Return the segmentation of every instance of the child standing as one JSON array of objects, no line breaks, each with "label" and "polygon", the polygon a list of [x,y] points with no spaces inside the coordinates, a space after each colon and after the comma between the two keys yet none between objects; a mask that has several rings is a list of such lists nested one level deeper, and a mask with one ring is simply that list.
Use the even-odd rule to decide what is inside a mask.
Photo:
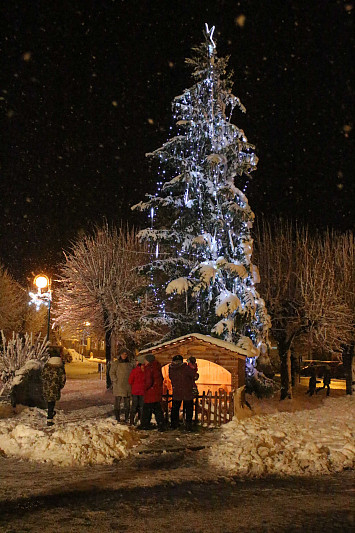
[{"label": "child standing", "polygon": [[53,419],[56,413],[54,409],[56,401],[60,400],[61,390],[64,386],[66,381],[66,375],[63,363],[61,357],[50,357],[43,368],[41,377],[42,379],[43,395],[48,404],[47,425],[52,427],[53,423]]}]

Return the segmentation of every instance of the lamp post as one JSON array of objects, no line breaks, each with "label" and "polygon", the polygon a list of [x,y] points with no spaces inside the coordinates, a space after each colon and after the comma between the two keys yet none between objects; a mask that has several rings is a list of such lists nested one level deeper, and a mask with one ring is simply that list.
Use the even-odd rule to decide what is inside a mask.
[{"label": "lamp post", "polygon": [[85,328],[87,328],[92,324],[86,320],[83,324],[84,326],[83,330],[82,343],[82,362],[83,360],[84,354],[84,350],[85,334],[87,335],[89,331],[89,330]]},{"label": "lamp post", "polygon": [[36,306],[36,310],[39,310],[42,304],[48,306],[47,331],[47,341],[49,341],[50,323],[50,315],[52,295],[51,286],[51,280],[46,274],[40,274],[35,277],[33,283],[37,288],[37,292],[30,292],[29,295],[31,298],[30,305],[33,304]]}]

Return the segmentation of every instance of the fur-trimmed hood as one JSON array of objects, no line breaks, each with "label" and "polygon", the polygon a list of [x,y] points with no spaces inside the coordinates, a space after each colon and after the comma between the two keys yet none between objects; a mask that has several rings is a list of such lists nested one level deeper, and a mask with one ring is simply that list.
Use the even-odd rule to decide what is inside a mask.
[{"label": "fur-trimmed hood", "polygon": [[59,357],[50,357],[47,362],[48,362],[48,364],[55,366],[62,366],[63,364],[63,362],[61,358]]}]

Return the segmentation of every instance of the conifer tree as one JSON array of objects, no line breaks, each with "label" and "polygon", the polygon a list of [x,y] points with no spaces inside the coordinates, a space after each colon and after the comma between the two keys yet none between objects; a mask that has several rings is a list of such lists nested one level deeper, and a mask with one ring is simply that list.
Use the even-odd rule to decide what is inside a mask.
[{"label": "conifer tree", "polygon": [[226,74],[228,58],[218,58],[213,37],[214,27],[210,31],[206,24],[205,41],[193,50],[194,57],[185,61],[193,70],[194,85],[173,100],[172,107],[177,134],[148,156],[158,159],[160,171],[157,193],[132,208],[148,212],[150,226],[140,232],[140,238],[149,243],[152,257],[150,263],[143,268],[150,276],[150,288],[159,302],[159,316],[154,319],[170,326],[166,339],[194,332],[212,335],[247,348],[254,356],[258,355],[271,323],[264,302],[254,286],[260,281],[258,269],[251,261],[253,242],[251,235],[254,216],[244,192],[238,188],[238,182],[245,182],[256,168],[258,160],[243,131],[229,121],[236,106],[244,113],[246,109],[232,92],[231,74]]}]

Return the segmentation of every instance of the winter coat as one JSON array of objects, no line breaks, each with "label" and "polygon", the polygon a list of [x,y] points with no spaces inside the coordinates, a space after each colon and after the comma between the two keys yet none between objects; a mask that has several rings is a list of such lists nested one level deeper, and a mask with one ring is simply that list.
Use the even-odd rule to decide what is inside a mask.
[{"label": "winter coat", "polygon": [[[59,357],[54,358],[50,358],[44,366],[41,374],[43,394],[44,398],[47,402],[54,402],[59,400],[61,395],[61,390],[64,386],[66,382],[66,376],[64,366]],[[59,361],[53,362],[54,359]]]},{"label": "winter coat", "polygon": [[155,360],[154,361],[146,365],[144,373],[145,377],[145,384],[144,403],[150,403],[161,402],[162,396],[162,392],[163,378],[160,363]]},{"label": "winter coat", "polygon": [[130,374],[129,379],[129,384],[131,385],[131,389],[132,395],[139,396],[144,395],[145,389],[145,375],[144,366],[138,366],[134,368],[133,368]]},{"label": "winter coat", "polygon": [[329,386],[331,382],[331,376],[330,371],[325,371],[323,378],[323,386]]},{"label": "winter coat", "polygon": [[316,376],[311,376],[309,380],[309,390],[315,390],[316,388],[317,381]]},{"label": "winter coat", "polygon": [[131,363],[127,360],[124,361],[120,360],[115,360],[111,365],[109,374],[112,382],[113,388],[113,392],[114,396],[126,397],[131,396],[131,388],[129,384],[129,378],[132,368]]},{"label": "winter coat", "polygon": [[181,361],[177,361],[170,364],[169,369],[169,377],[171,381],[173,389],[173,400],[184,400],[186,401],[193,400],[194,396],[193,390],[195,386],[196,370],[197,367],[193,368],[185,363],[179,362]]}]

